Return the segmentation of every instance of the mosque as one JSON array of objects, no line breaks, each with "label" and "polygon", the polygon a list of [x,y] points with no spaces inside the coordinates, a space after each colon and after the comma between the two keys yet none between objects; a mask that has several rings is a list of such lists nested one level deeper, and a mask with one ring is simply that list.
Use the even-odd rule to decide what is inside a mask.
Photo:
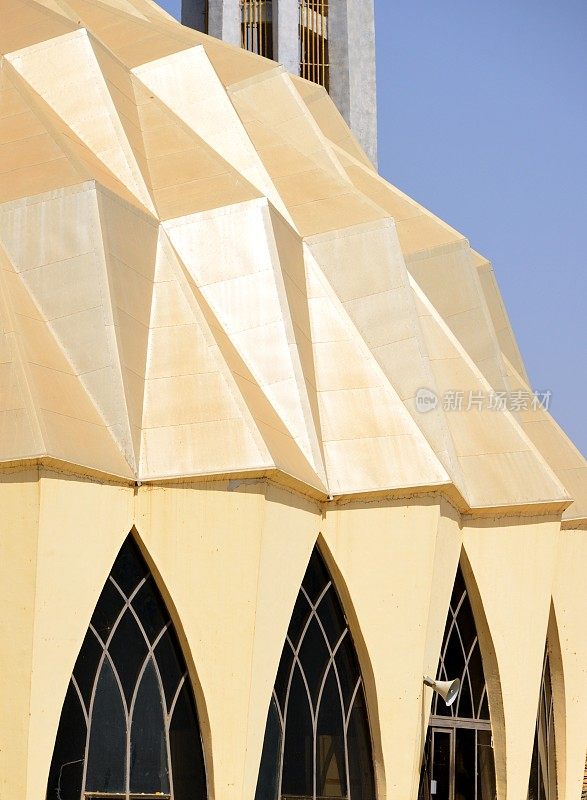
[{"label": "mosque", "polygon": [[548,413],[549,396],[533,392],[490,262],[459,233],[382,178],[321,83],[287,70],[273,60],[177,23],[150,0],[0,0],[0,587],[3,647],[0,653],[0,798],[19,800],[580,800],[587,745],[587,469],[585,460]]}]

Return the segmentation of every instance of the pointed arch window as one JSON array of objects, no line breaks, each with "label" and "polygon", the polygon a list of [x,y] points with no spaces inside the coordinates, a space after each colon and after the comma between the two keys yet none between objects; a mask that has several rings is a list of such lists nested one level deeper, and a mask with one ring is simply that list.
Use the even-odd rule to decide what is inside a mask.
[{"label": "pointed arch window", "polygon": [[528,800],[557,800],[556,749],[554,719],[554,706],[549,656],[547,649],[544,656],[539,703],[529,785]]},{"label": "pointed arch window", "polygon": [[324,798],[346,798],[350,800],[375,800],[375,790],[370,733],[362,679],[353,642],[334,586],[319,551],[314,549],[293,612],[280,662],[269,710],[256,795],[256,800],[320,800]]},{"label": "pointed arch window", "polygon": [[472,719],[489,722],[489,711],[487,693],[480,648],[472,609],[462,573],[459,567],[456,577],[447,618],[437,673],[437,680],[461,679],[461,687],[456,701],[448,708],[439,695],[435,693],[433,699],[432,714],[464,719]]},{"label": "pointed arch window", "polygon": [[133,538],[129,536],[119,553],[99,599],[72,674],[63,707],[48,781],[47,800],[119,799],[202,800],[207,796],[204,762],[195,703],[185,664],[172,622],[152,576]]},{"label": "pointed arch window", "polygon": [[419,800],[430,800],[436,796],[451,800],[464,796],[470,800],[495,800],[496,793],[495,770],[488,699],[482,659],[473,612],[460,566],[456,576],[447,617],[436,678],[443,681],[460,678],[461,686],[456,700],[449,708],[438,694],[434,694],[421,774]]}]

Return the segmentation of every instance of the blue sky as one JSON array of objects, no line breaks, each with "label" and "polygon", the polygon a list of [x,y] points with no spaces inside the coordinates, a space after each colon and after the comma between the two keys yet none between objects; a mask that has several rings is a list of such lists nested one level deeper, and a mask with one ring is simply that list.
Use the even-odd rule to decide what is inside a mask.
[{"label": "blue sky", "polygon": [[[378,54],[379,142],[379,169],[386,178],[466,235],[475,248],[492,261],[534,389],[552,391],[551,412],[583,452],[587,453],[587,253],[587,9],[586,0],[476,0],[375,0]],[[180,1],[166,0],[161,5],[179,17]]]}]

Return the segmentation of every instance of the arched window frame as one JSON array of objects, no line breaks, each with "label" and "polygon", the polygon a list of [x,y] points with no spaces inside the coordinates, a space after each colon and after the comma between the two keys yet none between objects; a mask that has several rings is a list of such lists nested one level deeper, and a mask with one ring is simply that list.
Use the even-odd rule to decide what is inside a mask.
[{"label": "arched window frame", "polygon": [[[436,676],[437,680],[453,680],[458,677],[462,683],[456,700],[449,708],[437,692],[433,694],[431,713],[423,754],[418,799],[433,800],[432,784],[439,775],[436,771],[439,762],[441,780],[449,782],[444,788],[449,797],[457,797],[463,788],[457,769],[458,758],[466,758],[465,781],[474,779],[472,787],[468,785],[465,794],[471,800],[494,800],[496,784],[495,758],[487,686],[478,630],[478,625],[463,569],[459,564],[450,600]],[[471,678],[471,670],[476,668],[482,670],[483,684]],[[437,761],[436,736],[446,753]],[[461,702],[470,702],[470,712],[463,712]],[[457,643],[456,651],[462,658],[455,663],[454,643]],[[451,665],[448,655],[451,644],[453,648]]]},{"label": "arched window frame", "polygon": [[529,800],[557,800],[557,755],[556,751],[554,695],[552,683],[552,677],[549,654],[547,645],[545,650],[542,669],[539,702],[537,714],[528,796]]},{"label": "arched window frame", "polygon": [[[332,673],[335,678],[344,740],[343,744],[345,779],[344,790],[331,796],[353,799],[352,785],[357,786],[357,764],[368,760],[369,783],[371,788],[368,794],[370,800],[375,800],[376,794],[371,729],[368,717],[363,681],[354,644],[338,593],[321,554],[316,547],[311,557],[296,603],[296,609],[301,598],[305,603],[306,615],[296,634],[291,634],[296,611],[294,610],[284,645],[276,687],[283,664],[290,660],[284,697],[280,698],[277,689],[273,689],[268,719],[268,728],[273,707],[276,711],[279,721],[279,748],[275,794],[270,797],[318,800],[326,796],[320,789],[324,782],[320,780],[318,758],[318,733],[325,687]],[[297,671],[302,678],[311,721],[312,747],[312,789],[303,795],[288,792],[284,784],[289,703],[293,679]],[[321,677],[316,698],[312,697],[311,684],[315,682],[308,677],[302,651],[310,628],[314,622],[319,628],[327,654],[327,661],[321,665]],[[337,656],[345,646],[349,648],[346,655],[352,654],[353,663],[356,669],[356,679],[351,682],[349,691],[346,677],[337,661]],[[310,572],[319,565],[325,577],[323,586],[312,598],[304,585]],[[333,605],[340,617],[340,632],[335,642],[329,636],[333,622],[327,623],[321,615],[325,608],[328,597],[331,614]],[[365,734],[360,758],[348,745],[354,711],[357,728]],[[261,791],[258,784],[256,800],[268,800],[269,795]],[[357,789],[357,797],[365,797],[361,790]],[[322,770],[324,778],[328,770]]]},{"label": "arched window frame", "polygon": [[[482,655],[477,631],[471,644],[467,647],[460,629],[459,614],[465,603],[469,606],[471,617],[475,620],[469,594],[460,569],[456,579],[462,578],[463,587],[455,603],[452,595],[446,620],[450,619],[450,624],[445,629],[436,678],[444,681],[459,678],[461,686],[457,700],[447,709],[444,705],[444,701],[436,692],[433,696],[432,707],[432,714],[464,719],[473,719],[490,723],[488,703],[487,686],[486,679],[481,694],[476,698],[473,691],[473,682],[470,675],[470,669],[473,656],[478,653],[482,663]],[[455,640],[459,643],[463,658],[463,668],[459,674],[449,674],[446,665],[447,653],[451,642]],[[473,714],[462,717],[459,714],[462,696],[467,686]]]},{"label": "arched window frame", "polygon": [[[108,576],[93,614],[69,684],[77,700],[85,722],[83,741],[83,758],[60,765],[56,784],[52,786],[50,774],[47,796],[51,800],[70,800],[61,796],[63,767],[82,763],[80,790],[71,800],[115,800],[152,800],[187,800],[184,775],[181,781],[184,788],[177,795],[174,778],[183,765],[175,759],[172,738],[186,732],[173,726],[176,709],[192,723],[186,729],[193,740],[193,762],[189,767],[197,772],[196,786],[197,800],[203,800],[207,795],[207,782],[203,748],[195,699],[186,665],[170,614],[157,586],[155,578],[131,533],[126,539]],[[95,745],[92,736],[99,683],[106,663],[114,679],[124,719],[124,752],[119,756],[124,762],[124,786],[103,789],[89,784],[88,769]],[[163,728],[158,730],[164,734],[167,784],[162,791],[158,785],[150,792],[132,785],[132,758],[136,732],[132,729],[141,687],[146,686],[147,672],[151,667],[155,676]],[[127,679],[110,650],[127,613],[132,618],[146,651],[129,690]],[[100,652],[96,665],[89,671],[91,689],[82,690],[76,674],[92,641]],[[122,556],[133,559],[133,567],[142,571],[142,577],[136,579],[130,591],[119,583],[114,575]],[[121,604],[103,631],[100,614],[104,614],[107,592],[113,589]],[[165,643],[168,659],[170,652],[174,660],[172,671],[158,662],[166,657],[157,648]],[[143,608],[134,606],[144,588]],[[65,712],[65,702],[60,721],[61,726]],[[174,676],[170,692],[169,684],[173,671]],[[59,732],[54,757],[59,743]]]}]

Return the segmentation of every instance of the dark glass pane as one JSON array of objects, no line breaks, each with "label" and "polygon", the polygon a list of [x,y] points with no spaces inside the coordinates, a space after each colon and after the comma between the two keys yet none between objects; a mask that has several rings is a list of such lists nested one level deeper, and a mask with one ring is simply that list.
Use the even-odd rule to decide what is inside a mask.
[{"label": "dark glass pane", "polygon": [[370,733],[363,689],[362,685],[357,692],[350,717],[347,736],[347,741],[349,765],[349,787],[352,800],[375,800],[375,791],[372,764],[372,753]]},{"label": "dark glass pane", "polygon": [[479,715],[479,719],[485,720],[489,721],[490,717],[487,692],[485,691],[483,695]]},{"label": "dark glass pane", "polygon": [[556,800],[557,794],[556,769],[556,751],[550,666],[547,652],[545,652],[540,697],[537,720],[533,759],[529,790],[529,795],[533,795],[532,800]]},{"label": "dark glass pane", "polygon": [[452,733],[448,731],[435,730],[431,732],[432,741],[429,772],[431,776],[431,786],[430,793],[438,800],[449,800],[450,794],[451,772],[452,768],[451,753],[451,739]]},{"label": "dark glass pane", "polygon": [[330,655],[322,632],[314,616],[307,630],[300,649],[299,657],[309,688],[314,708],[315,708],[318,700],[318,695],[330,659]]},{"label": "dark glass pane", "polygon": [[297,598],[288,630],[288,635],[294,647],[297,647],[300,638],[308,620],[311,614],[311,608],[304,594],[300,592]]},{"label": "dark glass pane", "polygon": [[335,659],[343,697],[344,708],[345,714],[348,713],[353,694],[360,676],[360,671],[354,647],[349,632],[343,641],[336,654]]},{"label": "dark glass pane", "polygon": [[546,774],[543,781],[545,785],[548,800],[556,800],[557,795],[556,764],[556,751],[555,742],[554,721],[551,716],[548,731],[546,765]]},{"label": "dark glass pane", "polygon": [[326,633],[332,649],[336,647],[342,635],[346,629],[346,622],[337,596],[334,588],[332,585],[320,603],[317,612],[319,616]]},{"label": "dark glass pane", "polygon": [[485,685],[485,681],[482,662],[478,640],[469,662],[469,674],[473,695],[473,716],[479,718],[480,707],[482,704]]},{"label": "dark glass pane", "polygon": [[465,652],[468,654],[473,644],[476,637],[476,628],[468,596],[465,596],[457,615],[457,622],[458,628]]},{"label": "dark glass pane", "polygon": [[92,631],[88,631],[85,638],[73,671],[75,677],[83,697],[87,709],[89,709],[91,695],[98,667],[99,662],[103,652],[103,648],[99,643]]},{"label": "dark glass pane", "polygon": [[[446,622],[443,636],[441,652],[440,655],[436,675],[436,680],[446,680],[446,670],[444,662],[446,655],[445,649],[450,635],[451,629],[452,615],[449,610]],[[447,709],[443,712],[439,703],[439,698],[437,693],[433,693],[432,699],[431,712],[433,715],[443,713],[449,715],[454,714],[454,709]]]},{"label": "dark glass pane", "polygon": [[452,607],[456,610],[457,605],[463,594],[467,591],[464,579],[461,568],[459,567],[455,576],[455,580],[453,590],[451,601]]},{"label": "dark glass pane", "polygon": [[481,730],[477,732],[477,758],[478,766],[477,789],[477,800],[495,800],[496,796],[496,783],[494,759],[494,755],[491,740],[491,732],[486,730]]},{"label": "dark glass pane", "polygon": [[458,676],[461,680],[461,684],[459,694],[455,706],[455,716],[469,719],[473,717],[473,711],[471,697],[471,689],[470,684],[469,675],[466,671],[464,674]]},{"label": "dark glass pane", "polygon": [[132,697],[140,672],[148,652],[145,640],[131,611],[127,609],[117,628],[108,649],[122,684],[128,707],[130,707]]},{"label": "dark glass pane", "polygon": [[544,688],[543,692],[545,700],[545,704],[547,708],[550,708],[552,697],[552,690],[551,679],[550,664],[548,656],[545,656],[544,670],[543,671]]},{"label": "dark glass pane", "polygon": [[462,729],[456,728],[456,735],[455,766],[455,798],[461,798],[474,800],[475,796],[476,770],[476,731],[472,729]]},{"label": "dark glass pane", "polygon": [[120,587],[126,596],[129,597],[141,581],[148,573],[148,569],[140,552],[133,538],[129,535],[125,541],[117,557],[111,572],[112,577]]},{"label": "dark glass pane", "polygon": [[313,730],[311,714],[305,687],[299,669],[295,668],[291,686],[285,729],[284,756],[281,795],[290,795],[313,796]]},{"label": "dark glass pane", "polygon": [[443,636],[441,653],[441,657],[439,661],[436,679],[438,680],[442,680],[446,679],[445,672],[444,661],[442,660],[446,659],[445,648],[448,641],[452,634],[453,620],[452,611],[449,610],[446,621]]},{"label": "dark glass pane", "polygon": [[[433,796],[431,794],[431,779],[432,775],[431,771],[432,765],[432,732],[429,728],[424,749],[422,763],[418,796],[418,800],[432,800]],[[436,800],[435,795],[433,800]]]},{"label": "dark glass pane", "polygon": [[538,753],[538,734],[536,730],[533,748],[528,794],[528,800],[544,800],[543,796],[540,795],[540,771]]},{"label": "dark glass pane", "polygon": [[174,794],[174,800],[205,800],[207,793],[204,761],[197,717],[191,689],[186,679],[177,700],[170,726],[170,741]]},{"label": "dark glass pane", "polygon": [[266,727],[255,800],[277,800],[282,734],[280,721],[276,703],[274,698],[272,698],[269,709]]},{"label": "dark glass pane", "polygon": [[432,714],[443,717],[455,717],[455,702],[452,706],[447,706],[444,701],[439,695],[435,693],[433,697]]},{"label": "dark glass pane", "polygon": [[131,727],[130,782],[130,791],[138,793],[169,792],[168,763],[163,704],[156,673],[152,660],[149,660],[140,684],[134,709]]},{"label": "dark glass pane", "polygon": [[124,600],[117,589],[110,580],[107,580],[99,599],[95,610],[91,620],[91,623],[104,643],[106,642],[124,604]]},{"label": "dark glass pane", "polygon": [[106,658],[103,663],[97,685],[91,720],[87,773],[85,790],[97,792],[123,792],[125,788],[126,720],[119,688],[109,662]]},{"label": "dark glass pane", "polygon": [[315,548],[313,552],[306,572],[302,584],[312,603],[314,605],[330,581],[330,577],[319,551]]},{"label": "dark glass pane", "polygon": [[318,796],[333,798],[347,797],[347,784],[345,750],[344,722],[337,682],[335,677],[334,670],[330,670],[324,688],[318,713],[318,718],[316,744],[316,791]]},{"label": "dark glass pane", "polygon": [[49,775],[47,794],[47,800],[79,800],[82,787],[83,766],[86,740],[86,724],[78,696],[74,687],[70,682],[65,698]]},{"label": "dark glass pane", "polygon": [[186,668],[181,654],[181,650],[172,627],[168,627],[155,648],[155,656],[161,676],[168,710],[171,706],[181,679],[185,672]]},{"label": "dark glass pane", "polygon": [[546,794],[544,781],[544,777],[542,769],[541,770],[540,768],[539,773],[540,796],[541,800],[546,800]]},{"label": "dark glass pane", "polygon": [[[444,662],[440,680],[452,680],[457,677],[461,680],[465,661],[457,629],[456,623],[451,626],[447,626],[448,638],[443,641]],[[441,697],[435,693],[434,698],[434,713],[444,716],[453,716],[456,712],[457,705],[459,698],[451,707],[447,707]]]},{"label": "dark glass pane", "polygon": [[153,643],[161,631],[170,619],[168,615],[152,576],[150,576],[133,599],[132,605],[140,620],[151,643]]},{"label": "dark glass pane", "polygon": [[275,683],[275,692],[279,706],[283,714],[285,707],[285,699],[294,657],[293,652],[288,642],[286,642],[283,649],[281,658]]},{"label": "dark glass pane", "polygon": [[444,675],[442,679],[449,679],[448,676],[452,678],[460,676],[463,670],[465,659],[457,628],[457,622],[449,628],[449,638],[443,642],[444,661],[443,665],[444,671]]}]

